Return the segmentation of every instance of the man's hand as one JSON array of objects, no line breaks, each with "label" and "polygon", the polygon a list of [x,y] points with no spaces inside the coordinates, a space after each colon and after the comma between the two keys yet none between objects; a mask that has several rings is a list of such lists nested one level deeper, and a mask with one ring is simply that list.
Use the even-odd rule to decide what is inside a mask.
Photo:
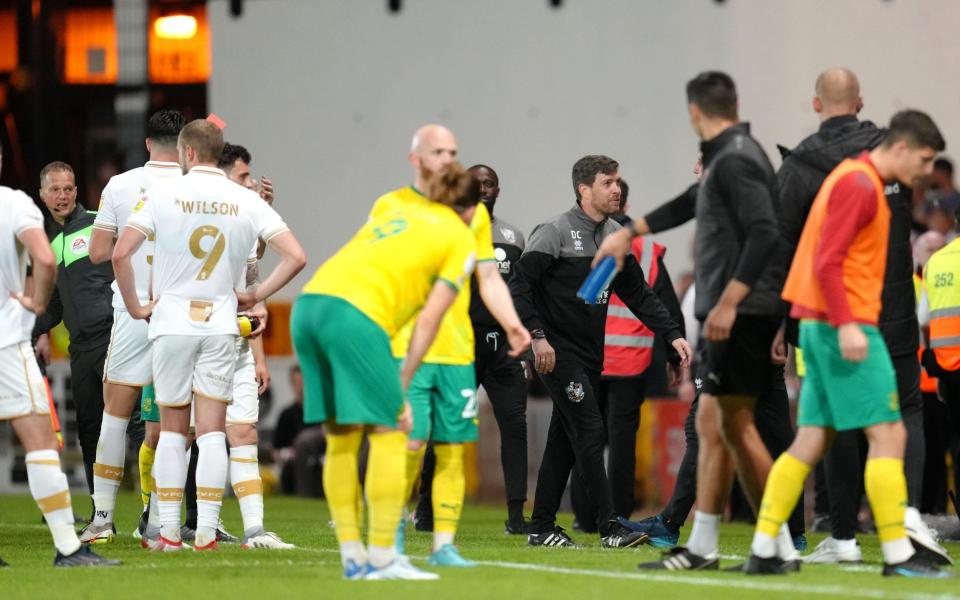
[{"label": "man's hand", "polygon": [[258,384],[258,394],[264,394],[271,381],[271,377],[268,366],[265,362],[257,362],[255,365],[255,373]]},{"label": "man's hand", "polygon": [[269,178],[262,176],[259,182],[258,189],[259,194],[262,199],[267,202],[268,205],[272,205],[274,198],[274,188],[272,182]]},{"label": "man's hand", "polygon": [[45,333],[37,337],[35,348],[36,359],[44,365],[49,365],[51,361],[51,354],[52,350],[49,333]]},{"label": "man's hand", "polygon": [[843,325],[839,327],[838,334],[839,344],[842,357],[846,360],[852,362],[861,362],[867,357],[868,341],[862,330],[858,324],[852,322]]},{"label": "man's hand", "polygon": [[667,368],[668,388],[678,388],[681,383],[684,369],[681,366],[668,363]]},{"label": "man's hand", "polygon": [[678,338],[672,342],[672,346],[676,350],[680,357],[681,361],[679,366],[681,369],[689,367],[692,359],[692,350],[686,340],[682,338]]},{"label": "man's hand", "polygon": [[234,290],[238,301],[238,306],[237,310],[240,312],[246,312],[254,308],[257,302],[255,295],[255,292],[249,291],[242,291]]},{"label": "man's hand", "polygon": [[397,425],[400,430],[408,434],[412,431],[413,423],[413,418],[411,406],[409,402],[405,400],[400,416],[399,416]]},{"label": "man's hand", "polygon": [[602,259],[608,256],[612,256],[616,262],[616,267],[618,271],[622,268],[626,256],[630,251],[631,242],[633,237],[633,233],[627,226],[604,238],[591,264],[591,268],[596,267]]},{"label": "man's hand", "polygon": [[785,331],[784,327],[780,327],[777,332],[771,347],[771,360],[772,364],[780,366],[785,365],[787,360],[787,350],[785,340]]},{"label": "man's hand", "polygon": [[535,368],[538,373],[545,374],[551,373],[555,367],[556,359],[556,354],[554,349],[545,338],[533,339],[532,346],[535,359]]},{"label": "man's hand", "polygon": [[259,324],[257,328],[252,331],[248,338],[256,338],[263,334],[267,326],[268,316],[268,311],[264,308],[255,305],[254,308],[244,311],[245,315],[251,318],[255,318],[259,320]]},{"label": "man's hand", "polygon": [[710,311],[704,324],[704,338],[709,341],[716,342],[726,341],[730,336],[731,330],[736,319],[736,306],[720,302]]},{"label": "man's hand", "polygon": [[514,358],[519,358],[530,347],[531,341],[531,336],[528,330],[524,326],[519,326],[506,332],[508,337],[508,341],[510,348],[508,355]]},{"label": "man's hand", "polygon": [[27,310],[38,316],[42,315],[44,312],[46,307],[37,305],[31,296],[28,296],[22,293],[11,292],[10,297],[16,300]]},{"label": "man's hand", "polygon": [[157,300],[154,300],[146,304],[136,307],[131,311],[129,311],[131,318],[138,320],[149,320]]}]

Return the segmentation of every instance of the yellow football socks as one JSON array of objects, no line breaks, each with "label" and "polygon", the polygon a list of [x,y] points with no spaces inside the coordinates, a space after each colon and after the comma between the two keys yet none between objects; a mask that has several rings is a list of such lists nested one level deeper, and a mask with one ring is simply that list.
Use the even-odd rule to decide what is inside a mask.
[{"label": "yellow football socks", "polygon": [[463,444],[437,444],[433,447],[436,454],[436,470],[432,487],[432,497],[434,516],[434,552],[446,544],[452,543],[457,529],[462,510],[465,491],[464,448]]},{"label": "yellow football socks", "polygon": [[368,436],[369,446],[369,455],[365,486],[369,516],[369,549],[373,560],[375,549],[388,549],[393,550],[397,528],[401,518],[406,486],[405,476],[407,455],[406,451],[407,435],[399,430],[381,433],[372,433]]},{"label": "yellow football socks", "polygon": [[881,543],[905,538],[904,517],[907,504],[907,490],[902,460],[891,458],[873,458],[867,460],[864,475],[864,481],[867,495],[874,517],[877,530]]},{"label": "yellow football socks", "polygon": [[418,450],[413,450],[407,448],[406,453],[406,471],[404,503],[409,501],[413,493],[420,471],[424,454],[427,446],[423,445]]},{"label": "yellow football socks", "polygon": [[140,448],[138,458],[141,493],[142,500],[145,510],[149,508],[150,500],[150,496],[152,489],[152,469],[155,457],[155,449],[148,447],[144,442]]},{"label": "yellow football socks", "polygon": [[805,480],[810,471],[811,467],[788,453],[783,452],[774,464],[769,474],[763,496],[757,522],[757,532],[768,535],[772,538],[776,538],[782,524],[788,519],[802,492]]},{"label": "yellow football socks", "polygon": [[358,456],[363,436],[361,429],[343,434],[328,434],[323,474],[323,486],[330,512],[333,519],[338,542],[360,542],[360,533],[358,511],[359,494],[358,479]]}]

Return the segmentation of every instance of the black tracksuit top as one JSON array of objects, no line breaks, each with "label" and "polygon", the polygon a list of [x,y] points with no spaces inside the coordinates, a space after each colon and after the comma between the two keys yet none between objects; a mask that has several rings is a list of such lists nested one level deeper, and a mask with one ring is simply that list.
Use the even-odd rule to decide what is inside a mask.
[{"label": "black tracksuit top", "polygon": [[[575,361],[594,371],[602,371],[607,307],[610,290],[604,292],[596,304],[588,304],[575,295],[590,272],[592,261],[603,238],[622,227],[610,218],[598,223],[592,219],[578,206],[536,227],[529,236],[525,250],[516,264],[510,287],[517,310],[525,326],[532,330],[544,329],[548,341],[555,349],[558,361]],[[645,275],[633,256],[628,254],[623,269],[612,281],[611,287],[631,310],[656,334],[663,336],[668,345],[682,336],[679,327],[647,283]]]}]

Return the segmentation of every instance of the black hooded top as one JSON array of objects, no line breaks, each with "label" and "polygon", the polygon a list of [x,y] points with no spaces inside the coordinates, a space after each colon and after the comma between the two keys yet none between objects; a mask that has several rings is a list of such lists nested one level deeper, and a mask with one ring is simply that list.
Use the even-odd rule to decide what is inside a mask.
[{"label": "black hooded top", "polygon": [[[885,131],[869,121],[859,121],[855,115],[843,115],[823,121],[818,131],[804,139],[797,147],[791,150],[780,147],[783,163],[777,174],[779,186],[780,229],[784,238],[782,263],[786,269],[791,262],[812,204],[825,178],[842,160],[874,148],[882,141]],[[916,353],[919,341],[913,281],[913,268],[910,238],[912,191],[901,183],[886,184],[885,192],[891,213],[890,235],[880,318],[880,329],[892,357]],[[787,327],[787,339],[794,345],[797,341],[795,322]]]}]

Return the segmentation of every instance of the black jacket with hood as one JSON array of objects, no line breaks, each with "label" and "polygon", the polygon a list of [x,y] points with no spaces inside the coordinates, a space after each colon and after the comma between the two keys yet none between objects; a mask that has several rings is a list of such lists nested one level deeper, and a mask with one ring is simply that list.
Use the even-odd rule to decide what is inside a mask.
[{"label": "black jacket with hood", "polygon": [[[787,268],[793,257],[808,214],[821,185],[829,173],[843,160],[875,147],[882,141],[886,131],[869,121],[859,121],[855,115],[843,115],[823,121],[818,131],[804,139],[797,147],[791,150],[780,147],[783,163],[778,172],[780,200],[780,228],[785,240],[783,263]],[[916,353],[919,341],[913,281],[913,265],[910,241],[912,190],[900,183],[887,184],[885,191],[891,213],[890,234],[879,327],[892,357]],[[786,337],[791,343],[796,344],[796,322],[789,322]]]}]

